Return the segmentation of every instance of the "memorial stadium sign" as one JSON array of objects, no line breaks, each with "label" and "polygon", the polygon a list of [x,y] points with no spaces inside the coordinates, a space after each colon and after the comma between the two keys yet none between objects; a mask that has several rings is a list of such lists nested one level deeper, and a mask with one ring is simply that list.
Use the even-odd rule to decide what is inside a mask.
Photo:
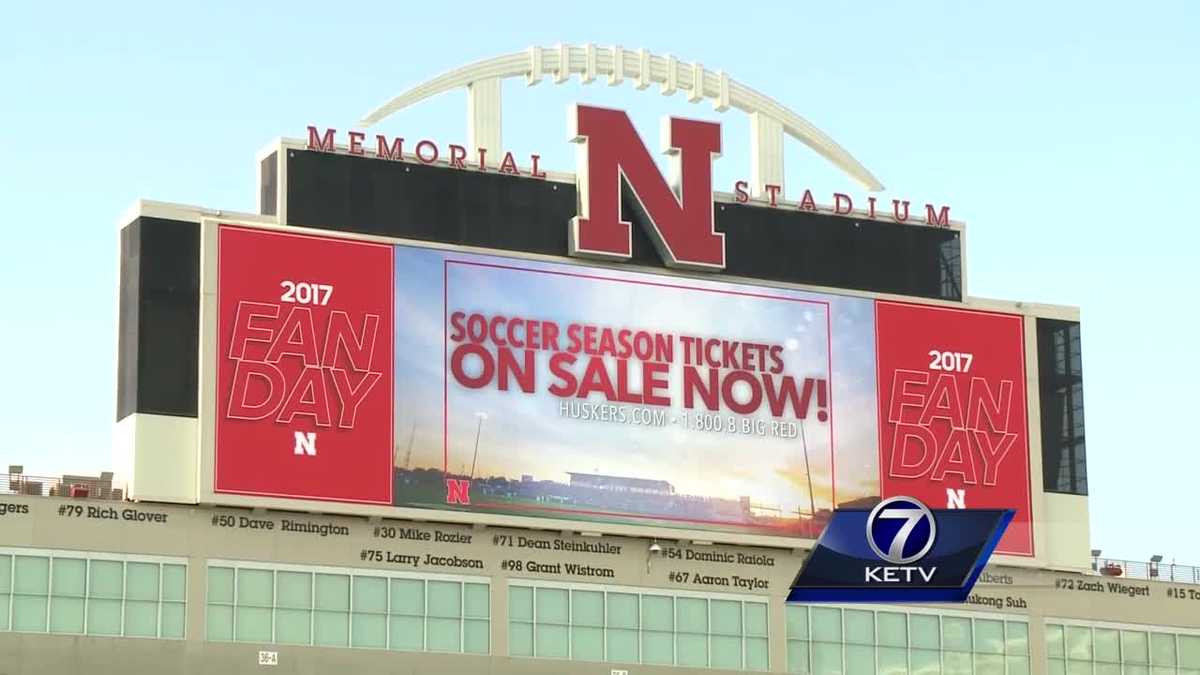
[{"label": "memorial stadium sign", "polygon": [[[713,215],[712,161],[721,154],[721,131],[718,123],[678,118],[664,119],[663,152],[670,156],[677,185],[668,185],[625,111],[576,104],[569,112],[570,140],[583,146],[577,171],[581,213],[571,224],[570,254],[610,260],[627,260],[631,255],[631,224],[620,217],[621,182],[632,191],[645,215],[649,234],[668,266],[704,270],[724,269],[725,251],[723,235],[714,230]],[[350,155],[434,165],[440,163],[457,170],[494,171],[500,174],[546,179],[539,154],[529,154],[528,169],[521,169],[511,151],[505,151],[498,164],[487,148],[449,144],[445,156],[436,142],[422,138],[406,153],[405,138],[376,134],[373,154],[368,152],[365,131],[348,131],[344,152]],[[877,209],[877,197],[867,196],[864,217],[871,219],[886,217],[896,223],[916,223],[944,227],[950,226],[950,206],[926,204],[923,222],[910,214],[910,201],[893,199],[888,214]],[[800,199],[789,208],[845,216],[855,215],[854,200],[849,194],[834,192],[831,206],[818,206],[810,188],[804,190]],[[338,153],[336,129],[307,127],[307,149]],[[781,184],[765,183],[755,187],[763,192],[765,205],[780,208]],[[738,179],[732,188],[736,203],[750,203],[750,182]]]}]

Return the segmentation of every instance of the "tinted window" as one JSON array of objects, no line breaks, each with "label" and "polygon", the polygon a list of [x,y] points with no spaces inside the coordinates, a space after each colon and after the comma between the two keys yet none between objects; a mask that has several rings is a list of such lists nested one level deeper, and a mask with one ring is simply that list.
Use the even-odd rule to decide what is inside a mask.
[{"label": "tinted window", "polygon": [[1045,491],[1082,495],[1088,494],[1080,332],[1080,323],[1042,319],[1037,321],[1041,410],[1044,487]]}]

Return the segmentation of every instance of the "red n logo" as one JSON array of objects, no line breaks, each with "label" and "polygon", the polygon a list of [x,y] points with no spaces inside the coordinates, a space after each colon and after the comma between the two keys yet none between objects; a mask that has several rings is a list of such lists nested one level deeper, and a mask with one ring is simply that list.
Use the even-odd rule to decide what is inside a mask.
[{"label": "red n logo", "polygon": [[446,479],[447,491],[446,504],[455,504],[470,505],[470,492],[471,481],[464,479]]},{"label": "red n logo", "polygon": [[667,185],[625,111],[577,105],[571,113],[572,141],[581,144],[577,178],[581,215],[572,219],[569,232],[569,253],[573,255],[623,261],[632,257],[632,223],[621,219],[620,206],[621,181],[625,180],[647,217],[647,233],[667,266],[717,271],[725,267],[725,234],[715,232],[712,195],[712,160],[721,153],[720,124],[675,118],[664,119],[661,144],[671,158],[674,189]]}]

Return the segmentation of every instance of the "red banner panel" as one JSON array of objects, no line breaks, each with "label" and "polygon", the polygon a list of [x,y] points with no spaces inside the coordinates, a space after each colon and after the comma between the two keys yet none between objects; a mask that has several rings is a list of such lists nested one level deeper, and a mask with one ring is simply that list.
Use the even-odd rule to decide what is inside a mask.
[{"label": "red banner panel", "polygon": [[215,492],[373,503],[392,503],[393,247],[339,239],[221,226],[218,235],[218,307]]},{"label": "red banner panel", "polygon": [[1015,508],[1017,512],[996,550],[1000,554],[1033,555],[1026,401],[1023,317],[1015,315],[878,301],[876,305],[876,336],[880,425],[880,485],[882,498],[900,495],[914,496],[934,507],[961,508]]}]

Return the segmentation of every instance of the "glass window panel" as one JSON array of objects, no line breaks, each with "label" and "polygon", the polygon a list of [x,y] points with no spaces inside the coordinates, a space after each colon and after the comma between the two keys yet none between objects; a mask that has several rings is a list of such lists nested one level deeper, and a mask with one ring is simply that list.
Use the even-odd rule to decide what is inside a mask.
[{"label": "glass window panel", "polygon": [[1122,660],[1124,663],[1141,664],[1145,664],[1149,663],[1149,652],[1147,634],[1139,631],[1121,631],[1122,651]]},{"label": "glass window panel", "polygon": [[[569,623],[569,612],[568,591],[564,589],[548,588],[536,588],[535,593],[535,615],[537,624],[552,624],[565,625]],[[564,635],[564,645],[566,640]]]},{"label": "glass window panel", "polygon": [[878,612],[876,617],[879,645],[893,647],[907,647],[907,629],[906,614],[895,612]]},{"label": "glass window panel", "polygon": [[[341,611],[318,610],[314,612],[313,621],[313,644],[322,646],[344,647],[348,645],[349,631],[349,612]],[[321,595],[319,577],[324,575],[318,575],[318,589],[317,598],[320,603]]]},{"label": "glass window panel", "polygon": [[795,640],[787,640],[787,669],[789,673],[809,673],[809,644],[807,641]]},{"label": "glass window panel", "polygon": [[1065,658],[1065,641],[1063,625],[1047,623],[1045,626],[1045,640],[1047,656],[1051,658]]},{"label": "glass window panel", "polygon": [[10,604],[11,596],[7,594],[0,594],[0,631],[5,631],[9,630]]},{"label": "glass window panel", "polygon": [[[815,643],[811,645],[812,672],[824,675],[839,675],[843,672],[842,667],[842,644]],[[816,628],[816,619],[814,615],[814,632]],[[817,608],[813,607],[814,613]]]},{"label": "glass window panel", "polygon": [[1091,661],[1093,654],[1092,631],[1090,627],[1069,625],[1065,627],[1066,651],[1068,660]]},{"label": "glass window panel", "polygon": [[658,630],[673,631],[674,627],[673,620],[672,597],[653,595],[643,595],[641,601],[642,608],[641,615],[641,625],[644,630]]},{"label": "glass window panel", "polygon": [[738,669],[742,668],[742,657],[743,643],[740,637],[720,635],[712,635],[711,640],[711,665],[715,668]]},{"label": "glass window panel", "polygon": [[46,595],[12,595],[12,630],[27,632],[47,632],[47,608],[48,604]]},{"label": "glass window panel", "polygon": [[164,602],[161,607],[160,636],[163,638],[175,638],[182,639],[185,635],[185,604],[178,602]]},{"label": "glass window panel", "polygon": [[346,575],[317,574],[315,580],[315,608],[323,610],[339,611],[345,611],[349,609],[350,576]]},{"label": "glass window panel", "polygon": [[[429,616],[445,618],[460,618],[462,610],[462,586],[459,582],[429,581],[427,585],[427,611]],[[540,614],[537,619],[541,620]]]},{"label": "glass window panel", "polygon": [[157,601],[159,597],[159,565],[155,563],[129,562],[126,566],[125,595],[127,599],[151,601]]},{"label": "glass window panel", "polygon": [[[117,561],[100,561],[94,560],[89,563],[89,576],[88,593],[89,597],[98,597],[112,599],[121,599],[124,595],[124,563]],[[230,585],[229,602],[232,603],[232,585]]]},{"label": "glass window panel", "polygon": [[[683,633],[708,633],[708,602],[700,598],[679,597],[675,599],[676,617],[676,631]],[[740,611],[740,603],[731,603],[736,605]]]},{"label": "glass window panel", "polygon": [[420,580],[408,579],[390,579],[390,613],[411,616],[425,616],[425,595],[424,582]]},{"label": "glass window panel", "polygon": [[0,554],[0,594],[11,592],[12,560],[12,556]]},{"label": "glass window panel", "polygon": [[521,622],[510,622],[509,627],[509,656],[533,656],[533,627],[531,623]]},{"label": "glass window panel", "polygon": [[911,642],[912,648],[939,649],[940,644],[939,617],[935,615],[917,614],[910,614],[909,623]]},{"label": "glass window panel", "polygon": [[[860,675],[873,675],[875,671],[875,650],[873,646],[854,644],[848,644],[845,648],[845,666],[847,674]],[[847,625],[847,634],[850,629]]]},{"label": "glass window panel", "polygon": [[745,663],[744,667],[748,670],[757,671],[765,671],[769,669],[769,648],[768,641],[765,637],[757,638],[748,637],[745,641]]},{"label": "glass window panel", "polygon": [[77,598],[83,597],[85,592],[86,561],[82,559],[60,558],[54,558],[52,566],[53,570],[52,579],[52,595],[63,596]]},{"label": "glass window panel", "polygon": [[[904,675],[908,672],[907,663],[907,649],[896,647],[880,647],[878,650],[878,671],[879,675]],[[879,630],[881,637],[883,633],[883,625],[881,621],[879,625]],[[881,618],[884,613],[880,612],[879,617]]]},{"label": "glass window panel", "polygon": [[1150,633],[1150,647],[1151,665],[1155,665],[1172,666],[1176,664],[1175,642],[1174,635],[1161,633]]},{"label": "glass window panel", "polygon": [[1154,666],[1150,668],[1151,675],[1177,675],[1175,667],[1164,667]]},{"label": "glass window panel", "polygon": [[464,616],[478,618],[490,618],[490,588],[489,584],[465,583],[463,587],[463,598]]},{"label": "glass window panel", "polygon": [[972,675],[972,656],[969,652],[953,651],[944,651],[942,654],[942,673],[945,675]]},{"label": "glass window panel", "polygon": [[[854,644],[875,644],[874,614],[870,611],[846,609],[843,614],[843,618],[846,642]],[[849,663],[849,659],[847,656],[847,671],[854,672]]]},{"label": "glass window panel", "polygon": [[606,596],[607,616],[607,625],[610,629],[615,628],[629,628],[634,629],[639,626],[639,599],[637,595],[633,594],[608,592]]},{"label": "glass window panel", "polygon": [[768,610],[766,604],[753,602],[747,602],[743,604],[743,609],[745,621],[745,634],[748,636],[767,637],[768,633]]},{"label": "glass window panel", "polygon": [[786,629],[786,637],[790,639],[808,639],[808,610],[807,606],[801,605],[794,605],[788,604],[785,609]]},{"label": "glass window panel", "polygon": [[1030,669],[1028,656],[1007,656],[1006,659],[1008,675],[1030,675]]},{"label": "glass window panel", "polygon": [[976,653],[974,658],[975,660],[975,675],[1005,675],[1005,658],[1002,654],[980,653]]},{"label": "glass window panel", "polygon": [[[455,652],[461,652],[461,618],[428,618],[427,623],[427,648],[432,651]],[[433,604],[431,598],[430,605]]]},{"label": "glass window panel", "polygon": [[[691,633],[681,633],[676,634],[676,650],[677,658],[676,665],[684,666],[703,667],[708,667],[708,636]],[[733,639],[737,641],[736,667],[741,667],[741,643],[740,639],[725,637],[726,640]],[[714,638],[714,652],[719,651],[715,641],[719,638]],[[677,598],[676,607],[686,598]]]},{"label": "glass window panel", "polygon": [[1122,675],[1122,666],[1118,663],[1110,663],[1098,662],[1094,664],[1094,675]]},{"label": "glass window panel", "polygon": [[1047,675],[1066,675],[1066,668],[1065,661],[1060,658],[1049,658],[1047,662]]},{"label": "glass window panel", "polygon": [[[564,624],[543,624],[539,621],[535,626],[535,655],[539,657],[558,658],[568,658],[569,644],[568,627]],[[536,589],[540,592],[543,589]]]},{"label": "glass window panel", "polygon": [[1067,675],[1093,675],[1093,665],[1091,661],[1073,661],[1068,656],[1067,665]]},{"label": "glass window panel", "polygon": [[[935,650],[921,649],[913,649],[910,654],[910,671],[911,675],[937,675],[941,673],[940,658],[940,652]],[[918,615],[913,615],[909,618],[914,622]]]},{"label": "glass window panel", "polygon": [[[810,632],[812,641],[835,642],[842,642],[841,609],[815,606],[810,608]],[[822,672],[820,668],[816,672]],[[814,658],[814,668],[816,662]]]},{"label": "glass window panel", "polygon": [[353,611],[357,614],[385,614],[387,610],[387,579],[382,577],[355,576],[352,581],[352,592],[353,596],[352,603]]},{"label": "glass window panel", "polygon": [[391,649],[397,650],[420,651],[424,650],[424,642],[425,622],[423,617],[404,615],[392,615],[389,619],[389,645]]},{"label": "glass window panel", "polygon": [[639,635],[637,629],[611,628],[611,622],[607,632],[606,661],[633,663],[639,662]]},{"label": "glass window panel", "polygon": [[47,595],[49,587],[49,558],[25,556],[15,556],[13,590],[13,594],[42,595]]},{"label": "glass window panel", "polygon": [[577,660],[600,661],[604,660],[604,632],[602,627],[574,626],[571,630],[571,658]]},{"label": "glass window panel", "polygon": [[82,633],[84,629],[84,604],[83,597],[85,589],[86,561],[82,559],[56,558],[51,563],[50,586],[52,598],[49,604],[49,631],[57,633]]},{"label": "glass window panel", "polygon": [[486,654],[490,653],[490,621],[478,619],[469,619],[463,621],[463,649],[465,653]]},{"label": "glass window panel", "polygon": [[387,634],[386,615],[382,613],[367,613],[355,611],[352,616],[351,625],[352,646],[358,648],[385,648],[387,644]]},{"label": "glass window panel", "polygon": [[[234,576],[233,569],[220,567],[209,567],[207,575],[207,602],[212,603],[233,604],[233,580]],[[97,568],[100,563],[96,561],[91,561],[91,576],[90,595],[97,596]]]},{"label": "glass window panel", "polygon": [[312,575],[308,573],[278,571],[276,575],[276,591],[275,606],[282,608],[308,610],[312,609]]},{"label": "glass window panel", "polygon": [[307,645],[311,644],[311,635],[312,613],[310,609],[300,609],[278,608],[275,613],[275,642],[287,644],[294,644]]},{"label": "glass window panel", "polygon": [[262,642],[270,642],[272,638],[272,610],[267,608],[244,606],[239,605],[235,611],[235,639],[239,641]]},{"label": "glass window panel", "polygon": [[571,625],[599,627],[604,626],[604,600],[603,593],[598,591],[585,591],[573,590],[571,594]]},{"label": "glass window panel", "polygon": [[510,620],[533,621],[533,589],[529,587],[517,586],[509,586],[509,616]]},{"label": "glass window panel", "polygon": [[83,598],[55,596],[51,599],[50,606],[49,631],[55,633],[84,633],[84,602]]},{"label": "glass window panel", "polygon": [[1179,652],[1179,666],[1188,668],[1200,669],[1200,636],[1180,635],[1178,644]]},{"label": "glass window panel", "polygon": [[167,601],[184,602],[186,598],[186,565],[163,564],[161,569],[162,577],[162,599]]},{"label": "glass window panel", "polygon": [[1006,622],[1006,650],[1008,654],[1017,655],[1026,655],[1029,653],[1028,644],[1028,624],[1023,622],[1011,622]]},{"label": "glass window panel", "polygon": [[1142,665],[1131,665],[1127,663],[1123,667],[1123,675],[1149,675],[1150,671],[1148,666]]},{"label": "glass window panel", "polygon": [[1120,640],[1119,631],[1111,629],[1095,628],[1093,638],[1094,657],[1097,662],[1120,663]]},{"label": "glass window panel", "polygon": [[[120,635],[122,628],[122,602],[117,600],[89,598],[87,602],[87,635]],[[228,637],[218,637],[210,639],[232,639],[232,612],[231,608],[226,608],[228,617]]]},{"label": "glass window panel", "polygon": [[158,615],[158,602],[154,601],[134,600],[127,600],[124,609],[124,636],[157,637]]},{"label": "glass window panel", "polygon": [[[209,605],[206,609],[206,638],[211,641],[231,641],[233,637],[233,607],[217,605]],[[100,623],[94,620],[98,602],[111,602],[91,600],[88,607],[89,614],[88,629],[89,634],[96,634]],[[117,627],[119,627],[120,606],[117,602]]]},{"label": "glass window panel", "polygon": [[272,571],[267,570],[245,569],[239,569],[236,574],[237,596],[236,604],[240,607],[250,607],[269,608],[274,606],[273,593],[274,580]]},{"label": "glass window panel", "polygon": [[947,650],[970,651],[972,646],[971,636],[970,619],[959,617],[942,617],[942,640],[943,648]]},{"label": "glass window panel", "polygon": [[[674,649],[673,636],[672,632],[645,630],[641,634],[642,643],[641,662],[648,664],[672,664],[674,659]],[[649,604],[647,596],[644,600],[644,607]]]},{"label": "glass window panel", "polygon": [[742,635],[742,607],[740,601],[712,600],[710,604],[711,618],[711,632],[720,635],[733,635],[738,636]]},{"label": "glass window panel", "polygon": [[998,620],[974,619],[974,650],[979,653],[996,654],[1003,654],[1005,650],[1004,623]]}]

